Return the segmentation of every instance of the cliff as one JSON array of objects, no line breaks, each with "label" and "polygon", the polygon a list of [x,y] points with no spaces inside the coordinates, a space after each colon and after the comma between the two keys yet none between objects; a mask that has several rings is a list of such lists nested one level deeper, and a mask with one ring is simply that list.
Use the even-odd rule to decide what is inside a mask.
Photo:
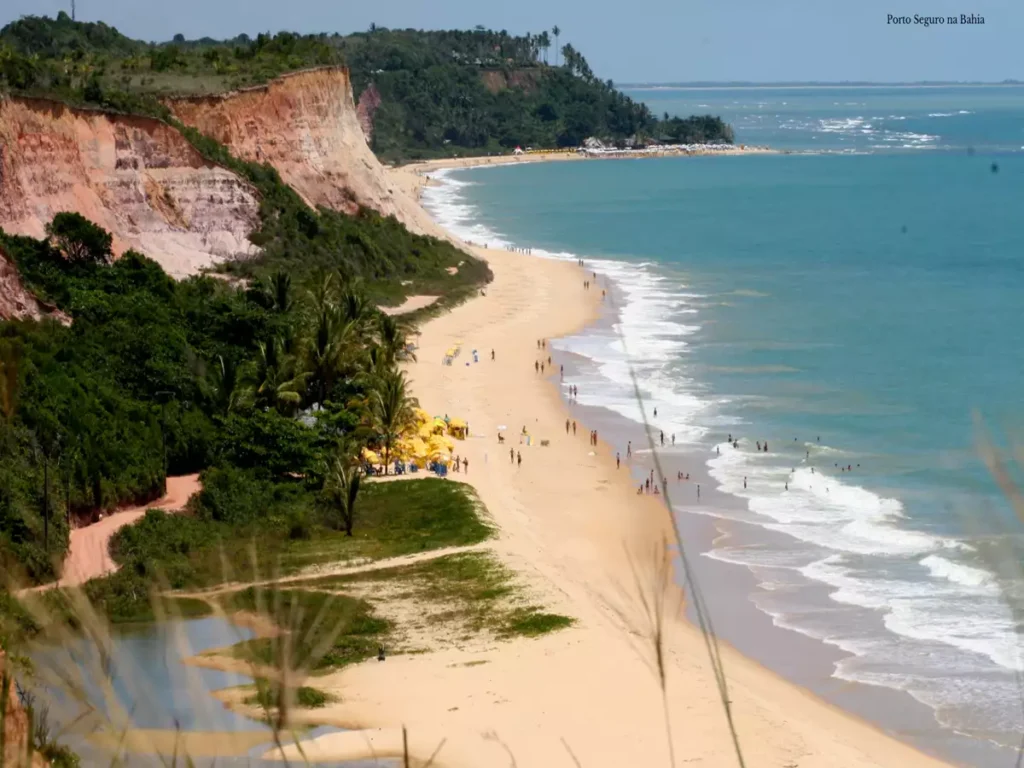
[{"label": "cliff", "polygon": [[4,252],[0,249],[0,320],[23,319],[38,320],[46,316],[53,317],[63,323],[70,324],[70,318],[58,309],[39,300],[24,287],[14,264]]},{"label": "cliff", "polygon": [[155,119],[73,108],[60,103],[40,99],[0,98],[0,227],[9,233],[43,237],[45,226],[58,211],[77,211],[113,234],[115,255],[134,248],[159,262],[169,274],[180,278],[222,259],[253,251],[246,237],[259,225],[258,202],[254,188],[230,171],[208,162],[173,128]]},{"label": "cliff", "polygon": [[412,228],[420,228],[403,213],[404,206],[397,203],[382,166],[369,148],[354,102],[348,71],[337,66],[299,72],[283,76],[265,85],[219,95],[168,100],[167,105],[178,119],[221,142],[237,157],[250,161],[270,164],[276,168],[284,181],[295,189],[309,204],[352,213],[361,205],[375,209],[385,215],[395,215]]},{"label": "cliff", "polygon": [[[42,768],[48,764],[38,755],[33,755],[31,762],[27,758],[27,740],[29,736],[29,722],[28,717],[17,696],[13,680],[11,680],[6,694],[6,700],[3,704],[4,716],[0,725],[3,730],[3,754],[0,754],[0,766],[25,767]],[[0,681],[3,680],[5,653],[0,649]],[[5,694],[0,686],[0,696]]]}]

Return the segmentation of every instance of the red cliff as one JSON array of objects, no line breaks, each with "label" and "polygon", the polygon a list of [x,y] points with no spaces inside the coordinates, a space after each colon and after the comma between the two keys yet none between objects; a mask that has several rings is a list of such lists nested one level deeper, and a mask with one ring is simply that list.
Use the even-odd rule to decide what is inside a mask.
[{"label": "red cliff", "polygon": [[182,277],[223,259],[253,251],[246,236],[259,225],[258,202],[254,188],[231,172],[206,161],[176,130],[155,119],[74,108],[45,99],[0,98],[0,227],[9,233],[43,237],[45,226],[58,211],[77,211],[112,233],[116,255],[133,248],[158,261],[170,275]]}]

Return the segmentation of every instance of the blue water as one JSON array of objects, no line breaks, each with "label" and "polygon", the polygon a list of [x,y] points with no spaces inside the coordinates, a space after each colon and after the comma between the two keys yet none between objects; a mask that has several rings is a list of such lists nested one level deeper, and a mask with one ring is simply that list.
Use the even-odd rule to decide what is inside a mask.
[{"label": "blue water", "polygon": [[[907,692],[933,709],[939,726],[989,743],[1017,744],[1024,729],[1015,670],[1023,670],[1018,633],[1006,601],[1024,602],[1020,565],[1024,560],[1024,533],[978,456],[975,411],[989,427],[1020,436],[1024,316],[1024,88],[640,91],[656,111],[721,113],[737,126],[737,141],[795,149],[792,155],[556,163],[445,173],[424,199],[439,222],[477,242],[513,243],[561,257],[582,258],[613,280],[618,315],[613,329],[595,328],[560,343],[591,360],[594,373],[580,388],[580,402],[640,418],[631,396],[630,369],[636,370],[646,398],[659,409],[658,428],[677,436],[679,449],[702,455],[720,488],[738,498],[740,511],[700,509],[766,532],[760,545],[713,549],[705,555],[750,568],[760,582],[750,600],[778,624],[843,649],[834,677]],[[831,591],[827,606],[807,597],[824,584]],[[729,434],[743,438],[738,451],[724,442]],[[768,441],[768,453],[755,451],[754,440]]]},{"label": "blue water", "polygon": [[1024,150],[1024,124],[1020,121],[1024,85],[980,87],[972,86],[921,88],[890,86],[847,88],[826,87],[782,88],[666,88],[630,90],[629,95],[648,104],[655,114],[717,114],[735,127],[737,142],[791,151],[874,152],[981,149],[1000,153]]}]

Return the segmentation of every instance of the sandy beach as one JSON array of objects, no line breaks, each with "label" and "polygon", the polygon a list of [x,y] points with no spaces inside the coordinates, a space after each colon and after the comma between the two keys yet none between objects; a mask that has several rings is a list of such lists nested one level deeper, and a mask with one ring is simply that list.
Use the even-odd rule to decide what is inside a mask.
[{"label": "sandy beach", "polygon": [[[402,725],[408,728],[410,753],[424,761],[437,751],[434,765],[457,767],[502,765],[600,768],[627,765],[738,765],[703,637],[682,615],[683,594],[665,568],[670,519],[658,497],[638,496],[627,466],[617,469],[614,452],[606,445],[590,446],[587,425],[566,433],[567,408],[559,396],[558,377],[537,375],[533,364],[551,354],[536,342],[575,332],[601,315],[601,286],[585,291],[583,270],[576,265],[502,251],[474,249],[491,264],[495,279],[483,295],[423,325],[417,362],[407,366],[414,392],[426,410],[467,419],[473,435],[455,451],[469,459],[469,472],[455,477],[474,486],[500,532],[492,550],[528,584],[534,600],[550,611],[574,617],[573,627],[541,637],[388,658],[387,663],[367,662],[317,680],[317,685],[341,700],[315,713],[316,721],[366,730],[324,736],[304,745],[306,757],[320,761],[400,754]],[[819,699],[724,645],[721,650],[733,715],[747,765],[800,768],[890,766],[913,768],[944,765]],[[392,182],[413,202],[425,180],[418,172],[439,167],[431,164],[391,170]],[[445,350],[461,340],[464,350],[479,350],[480,363],[467,365],[468,353],[449,366],[441,364]],[[667,694],[663,699],[658,683],[658,647],[664,664]],[[521,466],[510,460],[509,448],[522,454]],[[523,428],[532,436],[531,446],[519,442]],[[406,213],[423,221],[423,210]],[[506,443],[496,440],[502,426]]]}]

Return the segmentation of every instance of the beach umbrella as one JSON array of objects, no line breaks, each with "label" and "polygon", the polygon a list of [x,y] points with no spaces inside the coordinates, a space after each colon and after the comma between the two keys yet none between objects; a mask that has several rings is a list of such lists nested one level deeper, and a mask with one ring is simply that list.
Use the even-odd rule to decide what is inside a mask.
[{"label": "beach umbrella", "polygon": [[434,433],[430,424],[423,424],[418,430],[416,435],[424,440],[428,440],[431,436]]},{"label": "beach umbrella", "polygon": [[447,428],[447,423],[443,419],[435,418],[431,426],[431,430],[436,433],[439,432],[444,432]]},{"label": "beach umbrella", "polygon": [[381,460],[379,456],[373,451],[368,448],[364,448],[362,454],[364,459],[371,464],[378,464]]},{"label": "beach umbrella", "polygon": [[413,412],[415,417],[418,422],[423,423],[427,423],[432,420],[432,416],[428,412],[421,408],[415,408]]},{"label": "beach umbrella", "polygon": [[455,429],[465,429],[467,425],[463,419],[457,418],[452,418],[449,422],[448,427]]}]

